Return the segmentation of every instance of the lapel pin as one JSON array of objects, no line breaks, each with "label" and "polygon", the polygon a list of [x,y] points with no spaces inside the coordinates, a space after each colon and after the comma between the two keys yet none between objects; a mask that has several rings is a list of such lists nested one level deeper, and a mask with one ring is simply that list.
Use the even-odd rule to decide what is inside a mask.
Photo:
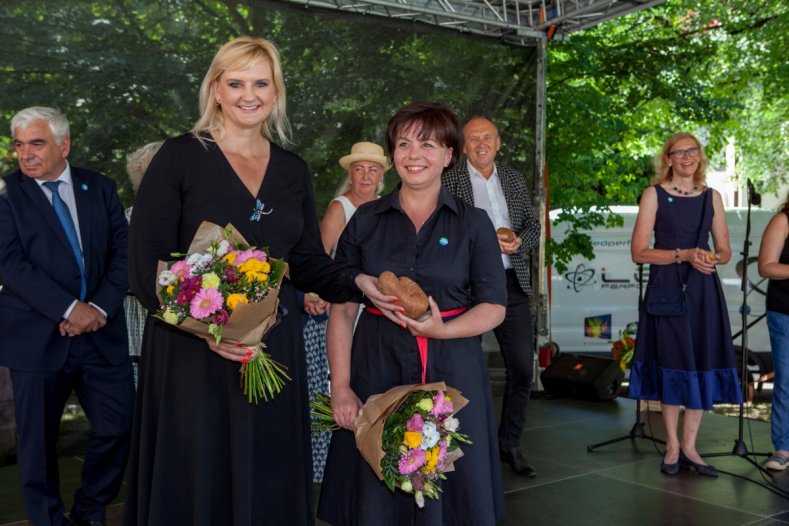
[{"label": "lapel pin", "polygon": [[447,246],[449,242],[447,238],[445,237],[441,237],[438,242],[440,246]]},{"label": "lapel pin", "polygon": [[81,186],[81,188],[83,191],[87,191],[88,189],[88,185],[85,183],[84,182]]},{"label": "lapel pin", "polygon": [[667,199],[668,202],[671,203],[673,202],[673,197],[670,197],[670,195]]}]

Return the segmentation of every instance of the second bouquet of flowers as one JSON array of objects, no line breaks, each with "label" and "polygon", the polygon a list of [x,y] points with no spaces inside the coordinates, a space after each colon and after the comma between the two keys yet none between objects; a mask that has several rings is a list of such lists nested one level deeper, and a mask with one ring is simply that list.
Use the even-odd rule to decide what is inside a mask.
[{"label": "second bouquet of flowers", "polygon": [[[469,437],[459,431],[461,422],[454,415],[469,402],[459,391],[440,382],[426,384],[405,385],[392,388],[384,393],[370,396],[360,411],[355,422],[355,437],[356,447],[378,477],[392,492],[397,488],[413,495],[418,506],[423,508],[425,497],[438,499],[440,492],[439,479],[446,479],[445,473],[454,471],[454,463],[464,454],[459,447],[461,443],[471,444]],[[316,428],[323,430],[339,429],[332,416],[330,398],[317,393],[316,400],[311,405]]]},{"label": "second bouquet of flowers", "polygon": [[157,292],[161,306],[156,316],[194,335],[214,338],[216,342],[224,341],[240,344],[253,350],[253,358],[241,364],[241,386],[250,403],[258,403],[261,398],[267,400],[279,393],[288,377],[285,368],[263,350],[262,337],[275,325],[279,302],[279,291],[282,278],[287,273],[287,263],[269,257],[266,250],[250,246],[231,224],[224,227],[207,222],[202,222],[186,254],[172,254],[183,259],[173,261],[160,261],[157,274]]}]

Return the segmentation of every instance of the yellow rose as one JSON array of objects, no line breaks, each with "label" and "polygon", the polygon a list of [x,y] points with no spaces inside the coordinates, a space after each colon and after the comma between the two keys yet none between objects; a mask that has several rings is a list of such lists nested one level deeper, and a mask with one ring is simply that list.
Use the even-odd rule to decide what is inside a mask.
[{"label": "yellow rose", "polygon": [[238,266],[239,270],[244,273],[252,272],[259,273],[267,273],[270,271],[270,267],[269,263],[260,260],[254,259],[249,259],[243,263]]},{"label": "yellow rose", "polygon": [[245,303],[245,304],[249,302],[247,297],[243,294],[235,293],[228,296],[226,301],[227,305],[230,310],[234,310],[239,303]]},{"label": "yellow rose", "polygon": [[422,441],[422,434],[418,432],[414,431],[406,431],[403,439],[403,443],[410,448],[414,448],[419,447]]},{"label": "yellow rose", "polygon": [[173,324],[178,324],[178,315],[169,308],[168,308],[164,311],[163,315],[163,319],[168,323]]},{"label": "yellow rose", "polygon": [[261,272],[256,272],[250,271],[245,273],[248,282],[259,281],[265,283],[268,279],[268,275]]},{"label": "yellow rose", "polygon": [[428,398],[423,398],[418,402],[417,406],[421,409],[427,412],[431,411],[433,409],[434,405],[432,399]]},{"label": "yellow rose", "polygon": [[218,288],[220,283],[220,279],[218,275],[213,272],[210,272],[202,275],[202,284],[203,288],[209,288],[214,289]]},{"label": "yellow rose", "polygon": [[230,264],[232,265],[234,264],[237,257],[237,253],[231,252],[222,257],[222,260],[226,261]]}]

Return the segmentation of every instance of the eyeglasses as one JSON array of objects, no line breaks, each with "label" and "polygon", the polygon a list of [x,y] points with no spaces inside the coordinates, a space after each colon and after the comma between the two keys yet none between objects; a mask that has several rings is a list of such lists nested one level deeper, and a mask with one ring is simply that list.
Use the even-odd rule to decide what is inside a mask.
[{"label": "eyeglasses", "polygon": [[669,152],[669,156],[673,158],[681,158],[687,156],[693,157],[697,157],[699,153],[699,147],[692,147],[694,148],[674,150]]}]

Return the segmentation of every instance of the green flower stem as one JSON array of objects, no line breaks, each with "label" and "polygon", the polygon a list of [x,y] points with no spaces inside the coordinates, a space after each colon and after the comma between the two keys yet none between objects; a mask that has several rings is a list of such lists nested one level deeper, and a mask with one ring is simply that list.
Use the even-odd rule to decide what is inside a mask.
[{"label": "green flower stem", "polygon": [[273,359],[270,355],[261,349],[252,360],[241,365],[241,385],[244,393],[248,398],[249,403],[259,404],[260,399],[267,401],[279,393],[285,385],[285,380],[290,381],[286,367]]},{"label": "green flower stem", "polygon": [[340,426],[335,422],[331,408],[331,401],[329,396],[319,392],[313,392],[313,400],[309,402],[311,409],[310,413],[312,417],[312,430],[318,433],[331,432],[340,429]]}]

